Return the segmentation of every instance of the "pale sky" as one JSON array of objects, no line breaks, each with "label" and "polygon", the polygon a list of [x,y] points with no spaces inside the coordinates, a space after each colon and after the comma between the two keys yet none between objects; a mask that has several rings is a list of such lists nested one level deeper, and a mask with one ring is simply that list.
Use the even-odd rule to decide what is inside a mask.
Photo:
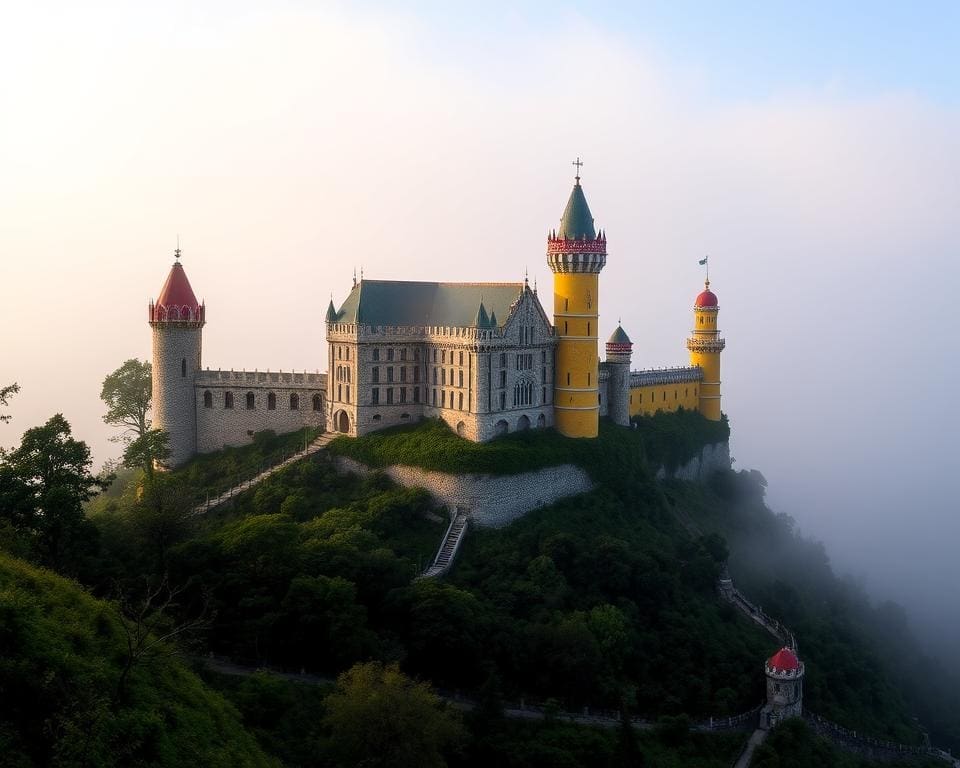
[{"label": "pale sky", "polygon": [[869,3],[869,13],[836,12],[831,4],[706,11],[697,4],[477,4],[277,3],[22,3],[0,3],[0,383],[20,382],[0,444],[13,446],[25,430],[61,410],[100,462],[116,454],[98,396],[103,377],[128,357],[150,358],[146,304],[161,289],[179,233],[187,275],[207,306],[203,363],[215,367],[325,370],[323,314],[330,295],[342,301],[356,266],[372,279],[520,280],[526,269],[549,297],[544,236],[558,221],[572,183],[572,159],[582,156],[584,189],[598,225],[607,230],[610,256],[601,278],[601,331],[609,335],[620,316],[635,345],[634,367],[685,364],[692,300],[703,284],[698,259],[709,252],[724,334],[723,391],[738,467],[757,467],[769,478],[771,505],[826,542],[836,562],[884,594],[913,603],[920,619],[945,611],[960,630],[950,588],[958,579],[956,360],[952,332],[960,199],[960,73],[953,48],[958,30],[956,5],[925,4],[922,15]]}]

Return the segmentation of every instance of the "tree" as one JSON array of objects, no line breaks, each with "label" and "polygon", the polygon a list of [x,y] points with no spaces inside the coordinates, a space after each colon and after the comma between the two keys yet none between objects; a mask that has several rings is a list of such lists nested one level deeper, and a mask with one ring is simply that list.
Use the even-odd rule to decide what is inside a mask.
[{"label": "tree", "polygon": [[330,741],[332,750],[343,766],[363,766],[369,768],[439,768],[445,766],[444,752],[455,746],[463,737],[464,731],[458,715],[450,709],[435,695],[427,684],[415,681],[402,674],[396,664],[385,667],[377,662],[356,665],[338,678],[337,690],[327,698],[324,724],[331,734]]},{"label": "tree", "polygon": [[104,482],[90,473],[91,461],[89,446],[72,438],[70,425],[61,414],[56,414],[44,425],[27,430],[19,447],[2,458],[5,491],[17,500],[16,513],[20,531],[32,537],[41,562],[55,569],[74,570],[82,556],[92,549],[96,530],[83,513],[83,504],[104,486]]},{"label": "tree", "polygon": [[150,429],[128,443],[123,456],[123,465],[129,468],[143,468],[149,482],[153,482],[155,465],[163,463],[169,455],[169,433],[164,430]]},{"label": "tree", "polygon": [[151,405],[152,384],[151,379],[151,366],[149,362],[130,358],[104,379],[100,397],[107,404],[107,413],[102,417],[105,423],[124,428],[124,432],[115,438],[116,441],[129,442],[134,437],[143,437],[150,428],[150,421],[147,416]]},{"label": "tree", "polygon": [[[19,393],[19,386],[17,382],[0,388],[0,406],[7,406],[9,398],[14,394]],[[12,417],[8,414],[2,414],[0,417],[0,423],[8,423]]]}]

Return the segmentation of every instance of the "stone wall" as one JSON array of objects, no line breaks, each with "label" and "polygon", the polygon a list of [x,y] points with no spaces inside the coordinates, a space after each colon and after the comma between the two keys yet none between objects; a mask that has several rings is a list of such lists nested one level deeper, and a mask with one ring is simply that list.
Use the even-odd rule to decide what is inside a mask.
[{"label": "stone wall", "polygon": [[729,470],[731,466],[728,441],[704,446],[699,453],[684,464],[668,473],[665,467],[661,465],[656,474],[657,480],[663,480],[668,478],[694,482],[703,482],[714,472],[720,470]]},{"label": "stone wall", "polygon": [[170,453],[165,465],[174,468],[188,461],[196,452],[197,436],[196,410],[194,406],[194,383],[201,361],[201,324],[197,322],[171,322],[152,323],[152,428],[168,432]]},{"label": "stone wall", "polygon": [[407,466],[394,465],[380,470],[374,470],[348,457],[337,457],[333,460],[339,471],[364,475],[380,471],[402,486],[424,488],[440,503],[452,510],[468,510],[471,523],[482,526],[499,527],[506,525],[533,510],[553,503],[563,498],[587,492],[593,488],[593,483],[585,471],[573,465],[562,465],[517,475],[497,476],[477,474],[454,475]]}]

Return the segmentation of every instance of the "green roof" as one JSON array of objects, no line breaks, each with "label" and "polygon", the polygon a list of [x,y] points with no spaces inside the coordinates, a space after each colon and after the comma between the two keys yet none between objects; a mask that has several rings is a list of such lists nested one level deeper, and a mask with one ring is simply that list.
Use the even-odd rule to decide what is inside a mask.
[{"label": "green roof", "polygon": [[577,181],[572,191],[563,213],[560,228],[557,233],[559,237],[572,240],[579,240],[585,238],[593,241],[596,237],[593,218],[581,186]]},{"label": "green roof", "polygon": [[482,300],[477,312],[474,325],[478,328],[485,329],[489,327],[489,318]]},{"label": "green roof", "polygon": [[524,287],[523,283],[448,283],[401,281],[362,280],[355,285],[337,313],[336,321],[369,325],[421,327],[425,326],[476,327],[481,301],[485,312],[490,309],[489,320],[495,315],[505,318],[509,316],[511,306],[517,299]]},{"label": "green roof", "polygon": [[631,340],[623,329],[619,324],[618,326],[609,339],[607,343],[616,344],[632,344]]}]

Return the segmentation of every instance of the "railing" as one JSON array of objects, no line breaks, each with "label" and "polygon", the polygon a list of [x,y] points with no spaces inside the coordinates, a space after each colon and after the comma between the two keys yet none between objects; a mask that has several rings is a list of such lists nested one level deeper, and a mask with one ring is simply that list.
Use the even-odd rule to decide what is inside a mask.
[{"label": "railing", "polygon": [[957,761],[949,752],[929,746],[906,745],[883,740],[861,734],[854,730],[848,729],[809,711],[805,711],[804,718],[815,732],[829,738],[840,746],[850,746],[872,753],[881,752],[893,755],[927,756],[945,760],[957,765]]}]

